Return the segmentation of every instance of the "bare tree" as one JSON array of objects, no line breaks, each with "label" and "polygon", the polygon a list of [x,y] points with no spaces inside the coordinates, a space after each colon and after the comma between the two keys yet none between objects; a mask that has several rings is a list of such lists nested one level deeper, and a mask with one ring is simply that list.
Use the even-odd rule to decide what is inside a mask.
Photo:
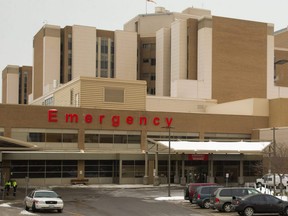
[{"label": "bare tree", "polygon": [[[280,193],[282,194],[284,186],[282,182],[282,180],[284,177],[284,175],[288,173],[288,144],[286,143],[277,143],[277,145],[275,145],[275,149],[272,156],[270,158],[271,168],[271,172],[274,174],[279,175],[280,181],[280,185],[276,185],[280,187]],[[274,186],[275,188],[275,178],[274,180]],[[285,186],[287,185],[286,183]]]}]

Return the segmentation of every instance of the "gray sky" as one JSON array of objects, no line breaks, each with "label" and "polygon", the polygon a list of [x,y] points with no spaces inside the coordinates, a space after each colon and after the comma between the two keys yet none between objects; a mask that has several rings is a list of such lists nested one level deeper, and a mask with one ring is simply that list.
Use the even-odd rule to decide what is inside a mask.
[{"label": "gray sky", "polygon": [[[139,14],[146,13],[146,0],[0,0],[0,72],[8,65],[32,65],[33,47],[33,37],[45,23],[49,24],[58,25],[62,27],[75,24],[80,25],[94,26],[99,29],[114,30],[123,29],[123,24]],[[273,23],[276,30],[286,28],[288,24],[288,0],[186,0],[154,0],[157,4],[147,2],[147,13],[153,13],[155,7],[160,6],[172,12],[180,12],[189,7],[202,8],[211,10],[212,15],[226,17],[263,22]],[[1,100],[2,80],[0,81],[0,102]]]}]

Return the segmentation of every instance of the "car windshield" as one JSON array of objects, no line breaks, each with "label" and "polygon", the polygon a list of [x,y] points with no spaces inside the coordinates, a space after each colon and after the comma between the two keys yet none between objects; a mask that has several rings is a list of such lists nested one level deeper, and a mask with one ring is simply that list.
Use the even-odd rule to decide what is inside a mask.
[{"label": "car windshield", "polygon": [[42,198],[40,197],[45,198],[57,198],[58,196],[55,192],[51,191],[51,192],[42,191],[40,192],[35,192],[34,198],[35,197]]}]

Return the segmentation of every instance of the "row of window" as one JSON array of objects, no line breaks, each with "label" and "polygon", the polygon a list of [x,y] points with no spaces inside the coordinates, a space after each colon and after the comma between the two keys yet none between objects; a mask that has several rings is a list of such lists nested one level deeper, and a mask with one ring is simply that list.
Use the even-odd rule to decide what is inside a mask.
[{"label": "row of window", "polygon": [[12,179],[13,178],[23,178],[27,177],[32,178],[73,178],[77,177],[77,172],[78,166],[77,161],[71,160],[64,161],[58,160],[23,160],[19,160],[17,161],[11,161],[11,170],[10,170]]},{"label": "row of window", "polygon": [[[15,161],[11,161],[11,172],[12,178],[23,178],[27,177],[32,178],[73,178],[77,177],[77,160],[17,160]],[[86,160],[84,163],[85,171],[84,173],[85,177],[119,177],[119,161],[115,160]],[[122,178],[142,178],[145,174],[145,160],[122,160]],[[193,164],[193,167],[197,167],[194,173],[205,175],[207,174],[207,166],[205,161],[185,161],[185,167],[188,167]],[[226,175],[227,169],[227,161],[214,161],[215,173],[215,177],[222,177]],[[244,176],[255,176],[255,165],[258,161],[244,161]],[[167,176],[168,162],[167,160],[160,160],[158,163],[158,176]],[[174,177],[175,167],[175,162],[172,161],[171,166],[171,176]],[[229,166],[234,165],[235,167],[239,167],[239,161],[229,161]],[[238,174],[234,173],[237,179]]]},{"label": "row of window", "polygon": [[141,142],[141,135],[132,135],[124,134],[126,135],[116,134],[85,134],[85,143],[109,143],[128,144],[140,144]]},{"label": "row of window", "polygon": [[66,133],[39,133],[30,132],[28,135],[28,142],[50,142],[67,143],[78,143],[78,134]]}]

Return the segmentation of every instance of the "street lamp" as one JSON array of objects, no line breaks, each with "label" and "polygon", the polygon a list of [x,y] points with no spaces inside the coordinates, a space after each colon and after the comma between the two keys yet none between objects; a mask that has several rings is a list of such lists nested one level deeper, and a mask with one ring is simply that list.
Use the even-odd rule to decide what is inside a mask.
[{"label": "street lamp", "polygon": [[174,128],[170,126],[168,126],[166,127],[162,127],[167,129],[168,127],[169,134],[169,139],[168,154],[168,197],[172,196],[171,195],[170,191],[172,190],[170,190],[171,186],[171,181],[170,177],[171,173],[171,128]]}]

